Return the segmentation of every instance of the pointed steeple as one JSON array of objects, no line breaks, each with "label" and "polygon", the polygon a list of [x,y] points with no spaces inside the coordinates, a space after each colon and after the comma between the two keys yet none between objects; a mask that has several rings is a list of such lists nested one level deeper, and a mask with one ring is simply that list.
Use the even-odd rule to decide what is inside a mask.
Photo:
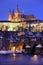
[{"label": "pointed steeple", "polygon": [[24,10],[23,8],[22,14],[24,14]]},{"label": "pointed steeple", "polygon": [[12,15],[13,17],[14,15],[14,10],[13,8]]},{"label": "pointed steeple", "polygon": [[10,9],[8,17],[8,21],[11,21],[12,19],[12,14],[11,9]]},{"label": "pointed steeple", "polygon": [[16,10],[14,14],[15,16],[13,17],[17,18],[21,16],[20,15],[19,9],[17,4],[16,9]]},{"label": "pointed steeple", "polygon": [[16,12],[19,12],[18,3],[16,7]]},{"label": "pointed steeple", "polygon": [[12,13],[11,8],[9,11],[10,16]]}]

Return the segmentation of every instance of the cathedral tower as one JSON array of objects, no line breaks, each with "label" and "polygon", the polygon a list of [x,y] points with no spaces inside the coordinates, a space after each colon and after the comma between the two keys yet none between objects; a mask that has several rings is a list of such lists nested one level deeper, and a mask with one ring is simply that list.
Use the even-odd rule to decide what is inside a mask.
[{"label": "cathedral tower", "polygon": [[14,9],[12,13],[11,10],[10,10],[8,17],[8,21],[12,21],[10,22],[14,21],[12,22],[16,21],[14,22],[21,21],[21,18],[19,10],[18,5],[16,7],[16,11],[14,13]]},{"label": "cathedral tower", "polygon": [[8,21],[12,21],[12,13],[10,9],[8,16]]}]

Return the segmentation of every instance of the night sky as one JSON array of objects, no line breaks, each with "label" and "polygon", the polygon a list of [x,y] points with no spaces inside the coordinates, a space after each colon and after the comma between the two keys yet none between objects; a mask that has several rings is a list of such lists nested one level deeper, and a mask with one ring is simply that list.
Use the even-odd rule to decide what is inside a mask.
[{"label": "night sky", "polygon": [[34,14],[37,19],[43,20],[43,0],[0,0],[0,20],[7,20],[8,18],[8,13],[10,9],[13,10],[13,8],[15,12],[16,8],[17,3],[18,4],[20,12],[21,12],[21,14],[24,9],[24,13],[27,14]]}]

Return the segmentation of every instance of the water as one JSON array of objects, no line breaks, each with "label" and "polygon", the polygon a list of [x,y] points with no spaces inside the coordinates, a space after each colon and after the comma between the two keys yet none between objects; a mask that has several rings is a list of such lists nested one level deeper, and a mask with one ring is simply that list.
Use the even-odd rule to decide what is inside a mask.
[{"label": "water", "polygon": [[33,55],[35,56],[29,55],[18,54],[16,55],[0,55],[0,65],[43,65],[43,56],[41,56]]}]

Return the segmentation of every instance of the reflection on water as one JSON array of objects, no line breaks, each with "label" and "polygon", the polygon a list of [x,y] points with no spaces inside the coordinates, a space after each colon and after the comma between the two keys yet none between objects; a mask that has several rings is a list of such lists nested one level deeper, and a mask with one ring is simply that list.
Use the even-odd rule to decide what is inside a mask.
[{"label": "reflection on water", "polygon": [[31,59],[31,60],[36,61],[38,60],[38,56],[36,55],[34,55]]},{"label": "reflection on water", "polygon": [[24,56],[21,54],[11,54],[11,55],[15,61],[18,60],[18,61],[22,61]]},{"label": "reflection on water", "polygon": [[16,54],[12,54],[12,55],[15,61],[16,57]]},{"label": "reflection on water", "polygon": [[21,54],[13,54],[9,55],[0,55],[0,64],[3,65],[36,65],[37,62],[37,65],[40,65],[38,64],[43,65],[43,56],[36,55],[32,56],[34,55],[27,55],[23,54],[25,55]]},{"label": "reflection on water", "polygon": [[16,57],[16,54],[13,54],[14,57]]}]

